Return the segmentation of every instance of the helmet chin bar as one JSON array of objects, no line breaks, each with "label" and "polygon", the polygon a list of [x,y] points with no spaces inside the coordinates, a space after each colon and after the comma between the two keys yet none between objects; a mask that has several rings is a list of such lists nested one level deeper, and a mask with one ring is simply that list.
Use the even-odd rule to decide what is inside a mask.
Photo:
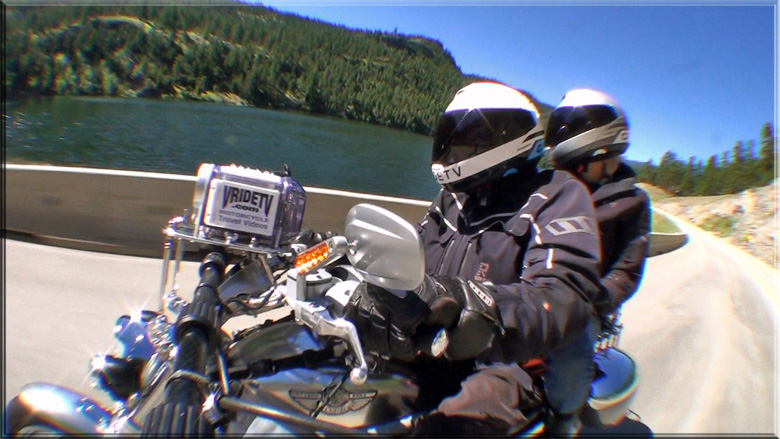
[{"label": "helmet chin bar", "polygon": [[446,184],[442,184],[443,187],[454,193],[464,193],[468,195],[475,193],[480,188],[488,184],[500,176],[501,174],[497,172],[493,172],[495,169],[489,169],[480,173],[453,183]]}]

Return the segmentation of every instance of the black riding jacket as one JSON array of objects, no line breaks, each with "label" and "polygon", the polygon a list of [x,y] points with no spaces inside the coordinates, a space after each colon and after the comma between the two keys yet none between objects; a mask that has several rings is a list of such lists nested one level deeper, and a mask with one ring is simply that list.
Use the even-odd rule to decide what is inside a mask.
[{"label": "black riding jacket", "polygon": [[468,197],[442,189],[417,227],[424,243],[427,275],[455,276],[494,285],[495,297],[506,334],[495,341],[486,360],[502,362],[521,362],[541,356],[576,337],[595,313],[592,305],[599,293],[598,267],[600,250],[593,206],[587,188],[567,172],[547,170],[534,175],[515,173],[501,179],[480,196]]},{"label": "black riding jacket", "polygon": [[602,253],[602,278],[603,292],[595,303],[597,311],[602,315],[610,314],[634,294],[638,287],[642,275],[649,246],[650,220],[650,202],[646,193],[635,185],[635,172],[627,165],[622,163],[610,182],[595,188],[591,188],[600,232]]}]

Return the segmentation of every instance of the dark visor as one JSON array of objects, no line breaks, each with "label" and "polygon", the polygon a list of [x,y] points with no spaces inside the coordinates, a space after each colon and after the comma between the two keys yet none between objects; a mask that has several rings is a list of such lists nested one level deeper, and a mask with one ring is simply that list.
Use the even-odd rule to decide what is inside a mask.
[{"label": "dark visor", "polygon": [[555,109],[552,113],[546,129],[545,142],[546,146],[554,146],[571,138],[592,129],[603,126],[615,120],[618,116],[613,107],[602,105],[589,105],[591,106],[565,107]]},{"label": "dark visor", "polygon": [[517,109],[475,109],[454,111],[447,113],[440,118],[434,138],[432,158],[432,163],[438,163],[447,166],[480,154],[524,135],[536,126],[536,118],[531,112]]}]

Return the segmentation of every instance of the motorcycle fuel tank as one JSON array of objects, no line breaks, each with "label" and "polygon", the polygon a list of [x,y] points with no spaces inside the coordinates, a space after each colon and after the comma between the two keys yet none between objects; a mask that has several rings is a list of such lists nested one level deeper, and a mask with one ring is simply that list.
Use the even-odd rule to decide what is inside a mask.
[{"label": "motorcycle fuel tank", "polygon": [[[413,413],[413,407],[419,391],[418,386],[407,377],[391,373],[376,375],[371,374],[365,384],[357,386],[344,378],[349,375],[349,369],[335,365],[329,368],[322,367],[315,369],[299,368],[282,371],[273,375],[244,381],[245,391],[252,395],[251,397],[279,410],[313,417],[319,420],[349,428],[355,428],[395,421]],[[253,433],[273,433],[273,431],[257,431],[264,422],[256,423]],[[291,426],[290,431],[295,432],[295,428]]]},{"label": "motorcycle fuel tank", "polygon": [[[280,371],[271,375],[243,380],[245,389],[268,404],[286,411],[292,410],[307,416],[316,413],[318,419],[347,427],[356,427],[380,423],[410,414],[420,389],[411,378],[393,373],[371,374],[365,384],[358,386],[343,378],[349,375],[349,369],[335,362],[331,365],[324,364],[316,368],[299,367]],[[274,324],[250,333],[230,347],[227,361],[234,365],[247,365],[268,360],[281,360],[300,356],[307,351],[311,353],[324,350],[325,346],[314,338],[307,328],[290,321]]]}]

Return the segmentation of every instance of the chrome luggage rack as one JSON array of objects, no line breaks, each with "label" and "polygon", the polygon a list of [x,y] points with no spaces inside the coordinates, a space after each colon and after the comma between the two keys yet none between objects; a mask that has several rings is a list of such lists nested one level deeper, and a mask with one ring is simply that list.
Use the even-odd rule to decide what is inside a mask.
[{"label": "chrome luggage rack", "polygon": [[[186,221],[184,216],[179,216],[169,220],[168,225],[162,232],[168,237],[168,241],[175,239],[179,241],[184,240],[199,244],[224,247],[232,252],[237,253],[276,254],[281,252],[278,247],[270,247],[266,245],[262,245],[260,240],[257,236],[253,236],[249,243],[241,242],[242,234],[224,230],[219,231],[202,225],[196,226]],[[217,239],[219,235],[224,239]]]}]

